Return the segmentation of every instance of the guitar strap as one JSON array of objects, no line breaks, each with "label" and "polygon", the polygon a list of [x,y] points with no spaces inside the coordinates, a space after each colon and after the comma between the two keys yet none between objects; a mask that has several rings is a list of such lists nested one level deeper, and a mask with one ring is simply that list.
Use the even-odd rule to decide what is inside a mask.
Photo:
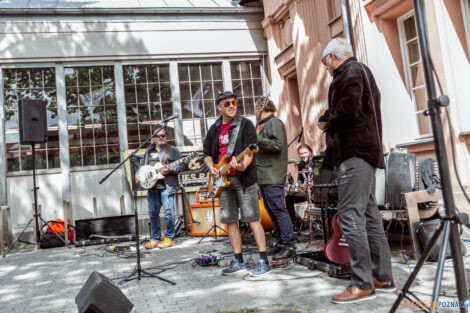
[{"label": "guitar strap", "polygon": [[238,116],[237,117],[237,125],[230,139],[228,147],[226,153],[227,156],[230,157],[232,156],[235,148],[235,146],[238,136],[241,125],[242,118]]},{"label": "guitar strap", "polygon": [[161,162],[164,166],[166,163],[166,161],[168,157],[170,149],[171,148],[169,144],[166,144],[164,148],[164,150],[162,154],[162,158]]}]

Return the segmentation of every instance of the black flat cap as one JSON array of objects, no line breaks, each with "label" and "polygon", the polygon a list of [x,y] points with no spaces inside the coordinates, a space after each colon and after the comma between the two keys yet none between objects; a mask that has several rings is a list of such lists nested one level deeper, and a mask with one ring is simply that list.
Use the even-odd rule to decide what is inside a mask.
[{"label": "black flat cap", "polygon": [[221,93],[217,96],[216,100],[216,104],[219,104],[220,101],[229,97],[233,97],[237,98],[237,96],[231,91],[225,91]]}]

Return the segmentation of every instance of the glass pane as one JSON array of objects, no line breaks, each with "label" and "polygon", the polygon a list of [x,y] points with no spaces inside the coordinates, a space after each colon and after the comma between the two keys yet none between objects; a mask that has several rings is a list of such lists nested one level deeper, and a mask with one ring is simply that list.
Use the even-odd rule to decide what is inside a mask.
[{"label": "glass pane", "polygon": [[415,41],[408,43],[407,47],[408,47],[409,60],[410,64],[412,64],[420,60],[420,54],[418,42],[416,39]]},{"label": "glass pane", "polygon": [[262,84],[262,83],[261,79],[254,79],[253,82],[254,91],[254,95],[257,96],[263,95]]},{"label": "glass pane", "polygon": [[30,86],[29,74],[29,70],[27,69],[20,69],[16,70],[16,72],[17,77],[16,78],[17,85],[17,88],[29,88]]},{"label": "glass pane", "polygon": [[429,134],[431,133],[431,129],[430,124],[429,117],[422,114],[418,114],[418,119],[419,131],[420,135],[424,135]]},{"label": "glass pane", "polygon": [[218,64],[212,65],[212,70],[213,80],[221,80],[223,79],[222,74],[222,66]]},{"label": "glass pane", "polygon": [[98,67],[94,68],[90,68],[89,70],[90,76],[90,84],[94,86],[101,85],[103,84],[102,73],[102,68]]},{"label": "glass pane", "polygon": [[254,103],[253,98],[245,98],[244,100],[245,115],[254,115]]},{"label": "glass pane", "polygon": [[251,65],[252,77],[255,78],[261,78],[261,68],[260,61],[251,61]]},{"label": "glass pane", "polygon": [[5,109],[17,109],[18,107],[18,99],[19,101],[18,91],[14,89],[4,89],[4,105]]},{"label": "glass pane", "polygon": [[150,114],[151,116],[151,120],[156,121],[158,121],[162,119],[162,111],[161,106],[163,105],[159,102],[157,103],[152,103],[150,106],[150,110],[151,110]]},{"label": "glass pane", "polygon": [[403,21],[405,36],[406,40],[409,40],[418,36],[417,35],[415,24],[415,20],[414,16],[412,16]]},{"label": "glass pane", "polygon": [[106,85],[113,84],[114,84],[114,67],[110,66],[112,67],[105,67],[101,70],[103,70],[102,75],[103,75],[103,79],[102,84]]},{"label": "glass pane", "polygon": [[107,144],[109,145],[114,144],[119,144],[119,136],[118,125],[116,124],[106,125]]},{"label": "glass pane", "polygon": [[34,88],[41,88],[44,86],[43,81],[43,74],[42,69],[31,69],[30,75],[31,81],[31,87]]},{"label": "glass pane", "polygon": [[147,89],[147,85],[136,85],[137,95],[137,103],[145,103],[149,102],[148,92]]},{"label": "glass pane", "polygon": [[124,85],[125,100],[126,104],[137,103],[136,92],[136,87],[133,85]]},{"label": "glass pane", "polygon": [[190,64],[192,65],[189,65],[190,79],[192,81],[200,81],[201,79],[200,77],[199,66],[194,64]]},{"label": "glass pane", "polygon": [[4,69],[3,72],[3,80],[4,88],[17,88],[16,81],[16,71],[13,69]]},{"label": "glass pane", "polygon": [[150,111],[149,104],[139,104],[137,108],[138,110],[138,118],[139,122],[150,122]]},{"label": "glass pane", "polygon": [[422,64],[420,63],[411,67],[412,77],[412,87],[416,87],[419,86],[424,85],[424,79],[422,69]]},{"label": "glass pane", "polygon": [[71,167],[80,166],[82,166],[81,153],[81,148],[79,147],[70,147],[69,149],[70,161]]},{"label": "glass pane", "polygon": [[223,82],[214,82],[214,95],[216,98],[219,93],[223,92]]},{"label": "glass pane", "polygon": [[242,84],[243,88],[243,97],[252,97],[253,95],[253,90],[251,82],[251,80],[243,80]]},{"label": "glass pane", "polygon": [[83,147],[82,150],[83,162],[83,166],[87,166],[96,165],[94,148],[93,146],[89,146],[87,147]]},{"label": "glass pane", "polygon": [[167,65],[162,65],[164,66],[159,66],[160,82],[170,82],[169,66]]},{"label": "glass pane", "polygon": [[75,69],[71,68],[66,68],[64,69],[65,77],[65,82],[66,86],[77,86],[77,80],[78,74]]},{"label": "glass pane", "polygon": [[15,171],[19,171],[20,169],[19,153],[15,151],[8,151],[8,147],[7,149],[6,157],[7,163],[7,171],[10,172]]},{"label": "glass pane", "polygon": [[172,102],[162,102],[163,118],[166,118],[172,115],[173,115],[173,111]]},{"label": "glass pane", "polygon": [[128,124],[129,122],[134,123],[132,122],[137,122],[138,118],[138,113],[137,106],[135,105],[127,105],[126,108],[126,112],[127,120]]},{"label": "glass pane", "polygon": [[189,65],[178,65],[178,71],[179,81],[181,82],[185,81],[189,81],[188,66]]},{"label": "glass pane", "polygon": [[48,168],[59,168],[60,166],[60,149],[50,149],[48,146],[47,154],[48,164]]},{"label": "glass pane", "polygon": [[180,94],[182,102],[186,101],[191,99],[189,83],[180,83]]},{"label": "glass pane", "polygon": [[135,81],[137,84],[142,83],[146,83],[147,81],[146,71],[146,67],[144,66],[136,66],[134,72],[135,77]]},{"label": "glass pane", "polygon": [[213,87],[211,82],[210,81],[208,82],[203,82],[203,98],[206,99],[215,99],[213,92]]},{"label": "glass pane", "polygon": [[120,156],[119,149],[119,145],[109,145],[108,148],[108,159],[109,164],[118,163],[120,162]]},{"label": "glass pane", "polygon": [[419,111],[427,109],[427,101],[425,87],[414,90],[415,100],[416,110]]},{"label": "glass pane", "polygon": [[211,72],[211,68],[210,64],[202,64],[200,65],[201,69],[202,80],[211,80],[212,78]]},{"label": "glass pane", "polygon": [[241,70],[240,68],[241,72],[242,79],[249,78],[251,77],[250,67],[248,62],[241,62],[240,64]]},{"label": "glass pane", "polygon": [[160,88],[158,84],[151,84],[153,85],[148,85],[148,89],[150,102],[159,102],[160,100]]},{"label": "glass pane", "polygon": [[161,101],[172,101],[171,92],[171,84],[167,83],[162,84],[160,85],[160,89]]},{"label": "glass pane", "polygon": [[242,87],[241,89],[242,82],[239,80],[232,80],[232,89],[234,94],[238,96],[242,96]]},{"label": "glass pane", "polygon": [[125,84],[133,84],[135,83],[134,78],[134,66],[123,66],[123,79]]},{"label": "glass pane", "polygon": [[231,62],[230,65],[231,69],[231,73],[232,79],[241,79],[240,69],[239,64],[238,62]]}]

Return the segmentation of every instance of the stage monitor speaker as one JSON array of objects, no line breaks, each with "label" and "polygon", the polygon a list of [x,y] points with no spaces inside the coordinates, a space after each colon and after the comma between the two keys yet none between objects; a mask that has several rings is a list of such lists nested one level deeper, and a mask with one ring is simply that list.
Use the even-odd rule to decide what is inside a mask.
[{"label": "stage monitor speaker", "polygon": [[386,188],[385,197],[385,202],[389,208],[396,209],[406,208],[406,202],[404,194],[405,193],[414,191],[416,184],[416,158],[415,154],[401,153],[390,153],[385,158],[386,165],[385,174],[385,184]]},{"label": "stage monitor speaker", "polygon": [[90,239],[90,235],[111,236],[122,236],[135,233],[135,222],[134,215],[120,215],[118,216],[113,216],[97,218],[93,218],[77,220],[75,222],[76,241],[81,241]]},{"label": "stage monitor speaker", "polygon": [[118,313],[127,313],[131,311],[133,307],[132,303],[123,293],[118,286],[107,277],[100,273],[94,271],[90,276],[75,298],[75,302],[77,305],[79,313],[105,313],[109,312]]},{"label": "stage monitor speaker", "polygon": [[20,142],[21,144],[32,143],[42,143],[47,141],[47,112],[46,108],[47,104],[44,100],[40,100],[23,99],[19,101],[19,128]]}]

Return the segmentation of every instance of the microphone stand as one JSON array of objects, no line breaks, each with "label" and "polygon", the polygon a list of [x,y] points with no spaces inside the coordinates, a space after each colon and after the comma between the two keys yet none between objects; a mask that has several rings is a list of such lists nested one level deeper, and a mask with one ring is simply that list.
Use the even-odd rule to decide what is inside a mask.
[{"label": "microphone stand", "polygon": [[[113,279],[114,281],[119,279],[118,285],[120,285],[135,279],[139,280],[143,277],[151,277],[156,278],[169,283],[176,286],[176,283],[157,275],[157,274],[148,272],[141,268],[141,254],[140,250],[139,227],[138,215],[137,198],[137,185],[134,179],[135,174],[135,170],[131,170],[131,179],[133,187],[133,206],[135,221],[135,233],[136,249],[137,263],[135,268],[130,275]],[[130,158],[132,162],[131,165],[131,169],[134,169],[134,164],[136,163],[137,159],[136,153],[146,144],[150,141],[154,134],[159,132],[167,126],[168,120],[165,120],[158,129],[154,132],[137,148],[127,157],[120,163],[109,173],[105,177],[98,182],[101,184],[105,181],[119,168]]]},{"label": "microphone stand", "polygon": [[300,140],[303,134],[303,126],[300,131],[298,133],[292,140],[288,145],[287,148],[289,148],[295,140],[299,139],[298,140],[299,143],[300,141]]},{"label": "microphone stand", "polygon": [[[426,84],[428,110],[426,115],[430,116],[431,123],[442,188],[442,193],[444,201],[445,213],[442,218],[440,227],[435,233],[426,247],[416,266],[403,287],[389,312],[395,312],[405,298],[410,301],[421,304],[418,308],[422,311],[432,313],[437,308],[441,285],[447,249],[449,241],[454,268],[454,272],[459,303],[463,305],[459,306],[460,313],[470,312],[469,308],[470,304],[466,278],[466,274],[461,249],[458,225],[463,223],[462,213],[457,214],[451,187],[451,183],[441,118],[441,107],[445,107],[449,104],[449,100],[446,95],[442,95],[437,99],[433,75],[432,71],[433,67],[429,49],[424,6],[424,0],[413,0],[417,26],[419,46],[422,58],[422,62],[423,72]],[[437,243],[442,233],[442,241],[435,278],[431,304],[428,306],[409,290],[410,287],[422,266],[430,254],[434,245]]]}]

